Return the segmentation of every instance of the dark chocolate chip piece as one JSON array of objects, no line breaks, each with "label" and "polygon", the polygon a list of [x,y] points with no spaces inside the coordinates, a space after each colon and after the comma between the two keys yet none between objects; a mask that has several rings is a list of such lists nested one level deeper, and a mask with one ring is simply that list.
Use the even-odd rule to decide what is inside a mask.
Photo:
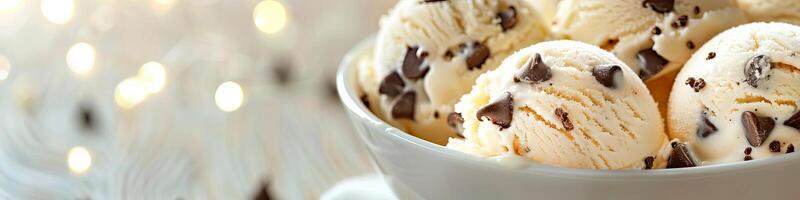
[{"label": "dark chocolate chip piece", "polygon": [[654,162],[654,158],[653,156],[649,156],[644,159],[645,169],[652,169],[653,167]]},{"label": "dark chocolate chip piece", "polygon": [[700,14],[700,10],[701,11],[699,6],[695,6],[693,9],[695,15],[696,15]]},{"label": "dark chocolate chip piece", "polygon": [[783,123],[784,125],[800,130],[800,112],[797,112]]},{"label": "dark chocolate chip piece", "polygon": [[386,76],[381,82],[379,86],[379,93],[382,94],[389,96],[391,98],[393,98],[400,94],[403,90],[405,86],[405,84],[400,75],[395,71]]},{"label": "dark chocolate chip piece", "polygon": [[467,58],[466,59],[467,69],[470,70],[477,69],[481,69],[486,60],[490,57],[490,51],[488,47],[478,42],[475,42],[466,49],[466,54]]},{"label": "dark chocolate chip piece", "polygon": [[637,54],[638,63],[641,69],[639,75],[642,80],[646,80],[650,78],[659,72],[663,70],[668,63],[668,61],[651,48],[642,50]]},{"label": "dark chocolate chip piece", "polygon": [[569,114],[566,112],[561,108],[556,108],[555,110],[555,114],[556,116],[561,122],[564,128],[568,131],[570,131],[574,129],[574,127],[570,119],[569,118]]},{"label": "dark chocolate chip piece", "polygon": [[743,160],[746,161],[748,161],[753,160],[752,156],[748,155],[744,156]]},{"label": "dark chocolate chip piece", "polygon": [[674,7],[674,0],[644,0],[642,5],[646,5],[648,6],[654,11],[660,13],[665,13],[673,11]]},{"label": "dark chocolate chip piece", "polygon": [[688,25],[688,16],[684,15],[683,15],[678,18],[678,23],[680,27],[684,27]]},{"label": "dark chocolate chip piece", "polygon": [[513,113],[513,98],[511,93],[507,92],[495,101],[484,106],[477,111],[477,116],[478,120],[483,121],[483,118],[488,118],[492,123],[501,127],[500,130],[510,127],[512,121]]},{"label": "dark chocolate chip piece", "polygon": [[95,126],[94,112],[92,108],[90,106],[86,105],[81,105],[79,111],[79,118],[81,123],[81,127],[85,130],[94,130]]},{"label": "dark chocolate chip piece", "polygon": [[709,52],[707,56],[706,60],[710,60],[716,57],[716,53],[714,52]]},{"label": "dark chocolate chip piece", "polygon": [[402,70],[403,76],[411,80],[416,80],[424,77],[430,69],[428,63],[425,62],[426,57],[428,56],[428,52],[419,52],[419,47],[408,47],[406,54],[404,58],[402,66]]},{"label": "dark chocolate chip piece", "polygon": [[534,84],[546,81],[553,77],[549,66],[543,62],[541,55],[537,53],[533,59],[529,59],[519,72],[514,76],[514,82],[523,82],[527,83]]},{"label": "dark chocolate chip piece", "polygon": [[793,144],[789,144],[787,147],[786,152],[786,154],[793,153],[795,151],[794,146]]},{"label": "dark chocolate chip piece", "polygon": [[415,111],[416,99],[416,93],[413,91],[407,91],[402,94],[394,101],[394,105],[392,107],[391,114],[393,118],[398,119],[408,119],[413,120]]},{"label": "dark chocolate chip piece", "polygon": [[745,156],[746,155],[750,155],[752,152],[752,147],[746,147],[744,151]]},{"label": "dark chocolate chip piece", "polygon": [[516,25],[517,21],[516,15],[516,11],[515,7],[512,6],[507,9],[497,14],[496,18],[500,20],[500,24],[502,28],[503,31],[506,31],[512,28]]},{"label": "dark chocolate chip piece", "polygon": [[746,82],[753,87],[758,88],[758,82],[761,80],[766,78],[769,71],[772,67],[771,63],[771,59],[767,56],[763,55],[757,55],[752,58],[746,63],[744,71],[745,77],[745,82]]},{"label": "dark chocolate chip piece", "polygon": [[771,152],[775,152],[776,153],[781,151],[781,143],[778,141],[772,141],[769,145],[769,149]]},{"label": "dark chocolate chip piece", "polygon": [[763,144],[770,134],[775,125],[774,120],[770,117],[761,117],[757,116],[754,112],[748,111],[742,112],[742,123],[745,129],[745,135],[748,141],[751,146],[758,147]]},{"label": "dark chocolate chip piece", "polygon": [[450,128],[458,134],[459,136],[463,137],[463,133],[464,129],[463,126],[464,120],[460,113],[452,112],[447,116],[447,122]]},{"label": "dark chocolate chip piece", "polygon": [[263,183],[260,190],[254,195],[253,199],[256,200],[268,200],[273,199],[269,188],[269,183]]},{"label": "dark chocolate chip piece", "polygon": [[692,167],[696,166],[696,165],[690,154],[688,147],[683,143],[673,143],[673,148],[667,162],[667,168],[677,168]]},{"label": "dark chocolate chip piece", "polygon": [[433,115],[434,117],[434,118],[438,119],[439,117],[439,112],[438,111],[434,111]]},{"label": "dark chocolate chip piece", "polygon": [[603,65],[595,67],[592,71],[592,74],[596,80],[606,87],[611,88],[616,88],[616,78],[622,78],[623,74],[620,66],[616,65]]},{"label": "dark chocolate chip piece", "polygon": [[689,41],[686,43],[687,47],[687,48],[691,49],[695,49],[695,44],[691,41]]},{"label": "dark chocolate chip piece", "polygon": [[695,92],[698,92],[703,89],[706,85],[704,79],[700,78],[689,77],[685,82],[685,84],[694,89]]},{"label": "dark chocolate chip piece", "polygon": [[656,35],[660,35],[662,32],[662,30],[658,27],[657,26],[652,30],[652,34]]},{"label": "dark chocolate chip piece", "polygon": [[703,114],[699,123],[698,124],[698,128],[696,133],[697,135],[703,137],[701,138],[705,138],[714,133],[718,130],[716,126],[711,122],[710,121],[705,114]]},{"label": "dark chocolate chip piece", "polygon": [[368,98],[369,97],[365,94],[361,96],[360,95],[360,99],[362,103],[363,103],[365,107],[369,109],[370,108],[370,104]]}]

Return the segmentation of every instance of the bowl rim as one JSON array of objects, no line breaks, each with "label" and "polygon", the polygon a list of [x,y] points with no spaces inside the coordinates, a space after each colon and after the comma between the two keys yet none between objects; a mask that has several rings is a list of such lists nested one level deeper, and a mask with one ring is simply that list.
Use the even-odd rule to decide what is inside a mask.
[{"label": "bowl rim", "polygon": [[557,176],[589,179],[604,178],[663,179],[677,179],[696,178],[722,175],[791,164],[793,161],[800,160],[800,153],[778,156],[767,159],[761,159],[744,162],[725,163],[685,168],[646,170],[604,170],[567,168],[543,164],[534,164],[522,169],[516,169],[503,166],[488,159],[463,153],[416,137],[390,125],[376,116],[361,103],[356,85],[355,76],[356,68],[353,61],[372,47],[375,42],[374,34],[361,41],[346,53],[337,71],[336,84],[340,99],[347,111],[359,117],[351,120],[363,120],[381,129],[393,139],[412,145],[430,153],[478,166],[482,166],[492,169],[531,175],[534,174],[539,175],[543,174]]}]

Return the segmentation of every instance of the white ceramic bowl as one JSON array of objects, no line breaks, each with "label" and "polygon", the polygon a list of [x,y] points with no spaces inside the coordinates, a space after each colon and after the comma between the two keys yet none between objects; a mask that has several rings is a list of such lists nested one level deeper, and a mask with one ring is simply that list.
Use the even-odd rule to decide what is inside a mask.
[{"label": "white ceramic bowl", "polygon": [[358,56],[370,53],[375,41],[371,38],[365,40],[348,53],[340,67],[337,79],[337,85],[340,97],[356,130],[367,147],[378,169],[392,189],[403,199],[421,198],[426,199],[605,199],[623,200],[627,199],[670,200],[683,199],[724,200],[783,199],[800,199],[800,153],[753,161],[678,169],[644,170],[622,170],[618,171],[573,169],[536,165],[523,169],[514,169],[502,166],[489,160],[462,153],[415,137],[386,123],[371,113],[360,101],[357,83],[357,68],[353,62]]}]

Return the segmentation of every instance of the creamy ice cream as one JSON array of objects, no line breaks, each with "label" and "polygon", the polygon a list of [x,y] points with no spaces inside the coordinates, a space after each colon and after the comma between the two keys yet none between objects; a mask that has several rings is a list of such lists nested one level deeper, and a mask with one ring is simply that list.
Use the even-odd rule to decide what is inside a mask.
[{"label": "creamy ice cream", "polygon": [[477,76],[490,69],[496,68],[504,57],[523,47],[543,40],[550,34],[534,8],[526,0],[462,0],[456,1],[434,0],[401,0],[381,21],[375,48],[374,63],[370,69],[360,70],[361,82],[373,111],[391,124],[429,141],[444,144],[447,138],[456,135],[448,126],[446,120],[458,98],[468,91]]},{"label": "creamy ice cream", "polygon": [[798,106],[800,102],[800,27],[782,23],[754,23],[741,26],[725,31],[709,41],[693,55],[678,75],[673,88],[669,105],[668,124],[671,136],[686,142],[698,160],[705,164],[709,164],[758,159],[780,155],[794,151],[795,145],[800,145],[800,112]]},{"label": "creamy ice cream", "polygon": [[669,90],[676,73],[695,50],[716,34],[736,25],[746,23],[747,19],[731,0],[606,0],[602,1],[592,0],[562,0],[559,4],[552,28],[558,37],[590,43],[612,52],[623,61],[644,80],[650,89],[662,113],[666,113]]},{"label": "creamy ice cream", "polygon": [[471,154],[486,157],[512,155],[518,155],[540,163],[573,168],[610,169],[644,169],[665,167],[671,149],[656,104],[642,81],[634,71],[612,54],[595,46],[575,41],[553,41],[540,43],[521,50],[505,59],[500,67],[479,77],[471,92],[461,98],[460,102],[455,105],[456,117],[462,121],[464,139],[451,138],[446,147]]},{"label": "creamy ice cream", "polygon": [[800,25],[800,2],[793,0],[738,0],[739,7],[743,10],[750,19],[754,21],[776,21],[790,23],[797,25]]}]

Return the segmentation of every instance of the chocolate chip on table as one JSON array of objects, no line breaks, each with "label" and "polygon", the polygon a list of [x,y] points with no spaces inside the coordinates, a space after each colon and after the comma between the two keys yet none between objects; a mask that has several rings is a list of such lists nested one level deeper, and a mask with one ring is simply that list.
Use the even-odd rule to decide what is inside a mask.
[{"label": "chocolate chip on table", "polygon": [[477,119],[481,121],[485,118],[489,119],[492,123],[501,127],[500,130],[510,127],[512,121],[513,113],[513,98],[510,92],[505,92],[500,98],[495,101],[484,106],[477,111],[476,115]]},{"label": "chocolate chip on table", "polygon": [[746,161],[748,161],[753,160],[752,156],[748,155],[744,156],[743,160]]},{"label": "chocolate chip on table", "polygon": [[686,43],[687,47],[687,48],[691,49],[695,49],[695,44],[691,41],[689,41]]},{"label": "chocolate chip on table", "polygon": [[381,82],[379,86],[379,94],[383,94],[389,96],[387,97],[393,98],[400,94],[403,90],[405,86],[405,84],[400,75],[395,71],[386,76]]},{"label": "chocolate chip on table", "polygon": [[667,168],[677,168],[692,167],[696,166],[696,165],[692,157],[686,144],[682,143],[672,143],[673,147],[670,156],[667,161]]},{"label": "chocolate chip on table", "polygon": [[654,158],[653,156],[649,156],[644,159],[645,168],[643,169],[652,169],[653,167],[654,162]]},{"label": "chocolate chip on table", "polygon": [[698,92],[703,89],[706,85],[704,79],[700,78],[689,77],[685,82],[685,84],[694,89],[695,92]]},{"label": "chocolate chip on table", "polygon": [[466,54],[466,59],[467,69],[470,70],[477,69],[481,69],[486,60],[489,58],[491,53],[488,47],[479,42],[475,42],[465,48]]},{"label": "chocolate chip on table", "polygon": [[754,147],[758,147],[763,144],[770,134],[775,125],[774,120],[770,117],[761,117],[750,111],[746,111],[742,113],[742,123],[745,129],[745,135],[750,145]]},{"label": "chocolate chip on table", "polygon": [[398,119],[407,119],[414,120],[415,109],[416,101],[416,93],[413,91],[407,91],[402,94],[394,101],[394,105],[392,107],[391,114],[393,118]]},{"label": "chocolate chip on table", "polygon": [[447,116],[447,122],[450,128],[458,134],[459,136],[463,137],[463,133],[464,129],[463,126],[464,120],[460,113],[452,112]]},{"label": "chocolate chip on table", "polygon": [[783,123],[784,125],[800,130],[800,112],[797,112]]},{"label": "chocolate chip on table", "polygon": [[769,145],[769,149],[771,152],[775,152],[776,153],[781,151],[781,143],[778,141],[772,141]]},{"label": "chocolate chip on table", "polygon": [[654,11],[660,13],[665,13],[673,11],[675,1],[673,0],[644,0],[642,5],[648,6]]},{"label": "chocolate chip on table", "polygon": [[793,144],[789,144],[787,147],[786,152],[786,154],[793,153],[795,151],[794,146]]},{"label": "chocolate chip on table", "polygon": [[619,76],[623,76],[623,74],[620,66],[616,65],[601,65],[596,67],[592,70],[592,74],[596,80],[606,87],[614,89],[616,85],[615,77]]},{"label": "chocolate chip on table", "polygon": [[428,53],[424,51],[420,53],[418,47],[408,47],[406,54],[404,58],[401,70],[402,70],[403,76],[411,80],[416,80],[424,77],[430,69],[428,63],[424,61],[428,57]]},{"label": "chocolate chip on table", "polygon": [[758,82],[766,78],[769,71],[772,67],[771,60],[768,56],[762,55],[757,55],[750,59],[746,64],[744,70],[745,77],[745,81],[754,88],[758,88]]},{"label": "chocolate chip on table", "polygon": [[662,30],[658,27],[657,26],[652,30],[652,34],[656,35],[660,35],[662,32]]},{"label": "chocolate chip on table", "polygon": [[716,53],[714,52],[709,52],[707,56],[706,60],[710,60],[716,57]]},{"label": "chocolate chip on table", "polygon": [[745,156],[746,155],[750,155],[752,152],[752,147],[746,147],[744,151]]},{"label": "chocolate chip on table", "polygon": [[546,81],[553,77],[549,66],[543,62],[541,55],[537,53],[533,59],[529,59],[519,72],[514,76],[514,82],[522,82],[527,83],[534,84]]},{"label": "chocolate chip on table", "polygon": [[696,133],[697,135],[703,137],[701,138],[705,138],[714,133],[718,130],[716,126],[711,122],[710,121],[704,113],[701,117],[701,119],[698,124],[697,132]]},{"label": "chocolate chip on table", "polygon": [[498,13],[496,17],[499,21],[503,31],[506,31],[512,28],[516,25],[517,21],[516,14],[516,8],[512,6],[507,9]]},{"label": "chocolate chip on table", "polygon": [[637,55],[638,64],[641,69],[639,76],[642,80],[647,80],[661,71],[662,71],[669,61],[668,61],[651,48],[639,51]]},{"label": "chocolate chip on table", "polygon": [[79,116],[81,127],[85,130],[93,130],[95,127],[94,111],[93,110],[90,106],[86,105],[81,105],[79,111]]},{"label": "chocolate chip on table", "polygon": [[570,131],[574,129],[574,127],[570,119],[569,118],[569,114],[566,112],[561,108],[556,108],[555,110],[555,114],[556,116],[561,122],[564,128],[568,131]]}]

